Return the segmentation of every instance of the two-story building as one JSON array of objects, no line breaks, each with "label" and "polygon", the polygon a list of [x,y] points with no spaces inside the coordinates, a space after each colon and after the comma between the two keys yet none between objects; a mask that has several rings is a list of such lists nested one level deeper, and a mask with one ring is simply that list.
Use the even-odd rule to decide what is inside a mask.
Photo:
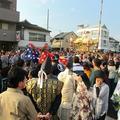
[{"label": "two-story building", "polygon": [[10,50],[16,47],[17,46],[16,35],[16,24],[19,20],[19,12],[16,11],[16,0],[0,0],[0,49],[5,50]]},{"label": "two-story building", "polygon": [[91,46],[91,49],[96,49],[105,50],[109,50],[109,31],[105,25],[101,26],[102,27],[96,26],[91,27],[93,26],[86,26],[82,25],[80,26],[79,27],[77,31],[77,35],[82,39],[84,43],[90,47],[88,44],[90,43],[90,44],[95,46]]},{"label": "two-story building", "polygon": [[37,25],[33,24],[32,24],[26,20],[23,21],[18,23],[17,25],[17,29],[16,38],[18,42],[18,47],[23,48],[25,47],[30,43],[34,44],[36,47],[43,47],[45,43],[46,45],[46,42],[49,46],[50,44],[50,32],[52,32],[48,30]]},{"label": "two-story building", "polygon": [[74,46],[74,42],[77,38],[77,35],[73,32],[63,32],[56,35],[56,36],[51,39],[51,45],[52,49],[57,50],[62,50],[65,49],[63,50],[70,49],[75,49]]}]

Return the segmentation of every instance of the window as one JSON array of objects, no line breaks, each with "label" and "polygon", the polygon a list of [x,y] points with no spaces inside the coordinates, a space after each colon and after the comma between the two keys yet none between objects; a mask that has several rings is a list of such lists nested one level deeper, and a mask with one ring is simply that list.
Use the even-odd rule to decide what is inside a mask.
[{"label": "window", "polygon": [[1,0],[0,2],[0,6],[1,8],[10,9],[11,3],[11,2],[5,0]]},{"label": "window", "polygon": [[8,30],[8,24],[4,23],[2,23],[2,29],[4,30]]},{"label": "window", "polygon": [[108,37],[108,32],[106,31],[102,31],[102,36],[104,37]]},{"label": "window", "polygon": [[107,45],[107,41],[105,40],[103,40],[103,46],[106,46]]},{"label": "window", "polygon": [[92,31],[91,36],[92,34],[92,39],[97,39],[98,37],[98,31],[94,31],[96,30]]},{"label": "window", "polygon": [[32,41],[36,41],[45,42],[46,40],[46,35],[45,34],[35,33],[30,32],[29,35],[29,40]]}]

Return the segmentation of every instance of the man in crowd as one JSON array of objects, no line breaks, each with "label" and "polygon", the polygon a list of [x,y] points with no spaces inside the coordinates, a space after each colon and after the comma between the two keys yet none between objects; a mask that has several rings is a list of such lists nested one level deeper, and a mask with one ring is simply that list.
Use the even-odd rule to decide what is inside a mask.
[{"label": "man in crowd", "polygon": [[56,79],[58,78],[55,78],[52,72],[53,72],[52,69],[52,65],[50,57],[47,57],[41,66],[41,69],[38,74],[39,78],[36,80],[30,80],[28,81],[26,86],[27,90],[31,95],[32,93],[32,95],[34,99],[37,103],[37,105],[40,110],[41,114],[39,116],[40,119],[51,120],[58,120],[57,113],[57,111],[61,102],[61,90],[63,85],[64,84]]},{"label": "man in crowd", "polygon": [[9,81],[8,86],[8,87],[7,91],[4,92],[0,94],[0,120],[35,120],[37,115],[37,113],[30,99],[26,96],[25,96],[21,90],[22,89],[25,87],[26,78],[26,74],[24,70],[18,67],[14,67],[13,69],[12,67],[8,74]]}]

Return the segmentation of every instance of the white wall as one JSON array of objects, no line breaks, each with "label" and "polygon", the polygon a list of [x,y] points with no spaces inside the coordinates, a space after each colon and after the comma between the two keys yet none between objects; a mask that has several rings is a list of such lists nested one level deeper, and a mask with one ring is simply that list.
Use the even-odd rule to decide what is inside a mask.
[{"label": "white wall", "polygon": [[[32,44],[35,45],[37,47],[44,47],[42,46],[46,43],[48,43],[49,46],[50,44],[50,33],[46,32],[42,32],[38,31],[25,29],[24,32],[24,40],[20,40],[18,44],[19,47],[24,47],[30,43],[34,43]],[[46,36],[46,42],[34,41],[30,41],[29,38],[29,32],[38,33],[47,35]]]}]

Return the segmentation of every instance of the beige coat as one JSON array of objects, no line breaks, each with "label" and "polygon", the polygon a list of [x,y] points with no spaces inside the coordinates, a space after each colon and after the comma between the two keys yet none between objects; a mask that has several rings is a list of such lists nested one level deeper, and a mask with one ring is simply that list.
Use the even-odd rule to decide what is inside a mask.
[{"label": "beige coat", "polygon": [[23,95],[23,92],[22,91],[18,89],[8,88],[7,91],[4,92],[0,94],[0,120],[35,120],[35,118],[37,114],[37,113],[31,101],[27,96]]}]

